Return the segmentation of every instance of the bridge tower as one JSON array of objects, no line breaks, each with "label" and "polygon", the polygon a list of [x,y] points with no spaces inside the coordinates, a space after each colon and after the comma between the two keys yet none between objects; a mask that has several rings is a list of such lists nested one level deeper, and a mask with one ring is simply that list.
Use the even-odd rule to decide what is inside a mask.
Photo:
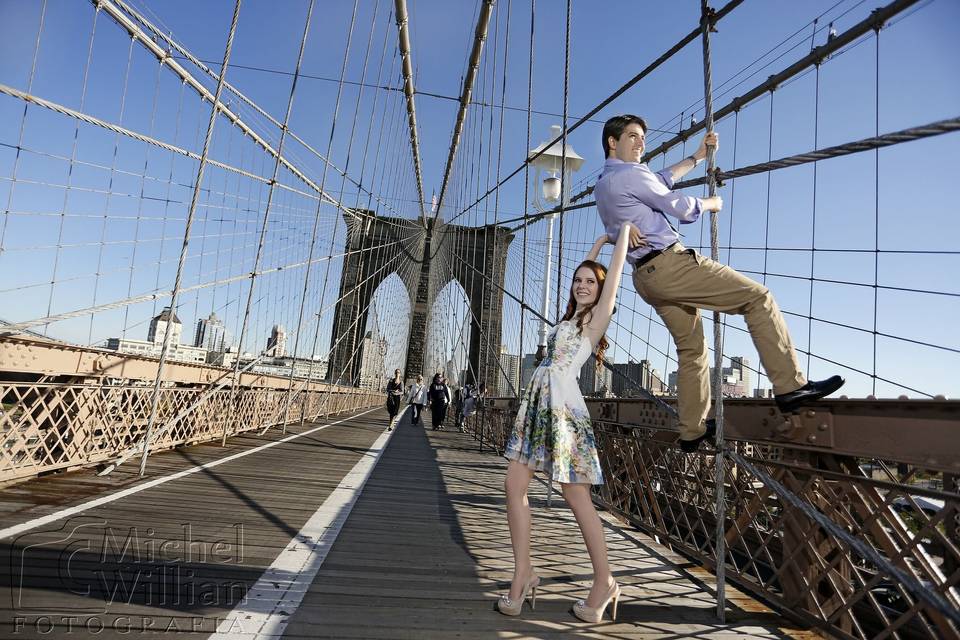
[{"label": "bridge tower", "polygon": [[[425,235],[419,222],[401,218],[379,217],[368,211],[368,217],[362,222],[350,218],[339,295],[331,337],[331,356],[328,371],[342,384],[358,384],[363,347],[357,349],[367,322],[367,311],[373,294],[381,282],[392,273],[397,273],[404,282],[411,300],[412,315],[404,377],[409,378],[421,373],[428,379],[435,372],[423,370],[429,315],[438,294],[451,280],[457,280],[469,299],[471,335],[468,353],[470,381],[488,383],[497,377],[502,333],[502,309],[507,249],[513,237],[508,228],[491,225],[480,227],[464,227],[431,222]],[[395,252],[397,237],[408,239],[402,243],[404,255],[398,262]],[[392,245],[391,255],[383,255],[377,247]]]}]

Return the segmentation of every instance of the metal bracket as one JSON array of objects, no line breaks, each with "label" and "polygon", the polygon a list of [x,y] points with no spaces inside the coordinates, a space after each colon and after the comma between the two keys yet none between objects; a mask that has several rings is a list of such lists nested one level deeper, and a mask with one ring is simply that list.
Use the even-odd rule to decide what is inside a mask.
[{"label": "metal bracket", "polygon": [[619,403],[613,402],[604,402],[599,404],[599,418],[602,420],[612,422],[619,422],[619,417],[618,413]]},{"label": "metal bracket", "polygon": [[796,413],[790,415],[783,421],[774,427],[774,438],[778,440],[784,440],[808,446],[827,448],[834,448],[834,429],[833,416],[830,411],[805,408]]}]

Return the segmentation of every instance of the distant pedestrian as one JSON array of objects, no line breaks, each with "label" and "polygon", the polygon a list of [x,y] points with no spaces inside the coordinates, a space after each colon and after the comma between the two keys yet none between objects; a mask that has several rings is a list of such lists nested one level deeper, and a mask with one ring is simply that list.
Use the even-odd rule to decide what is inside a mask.
[{"label": "distant pedestrian", "polygon": [[455,413],[455,425],[461,432],[465,432],[464,425],[464,414],[466,395],[467,391],[465,386],[460,386],[455,389],[453,395],[453,405]]},{"label": "distant pedestrian", "polygon": [[476,408],[476,389],[472,383],[468,383],[465,388],[463,415],[463,420],[460,425],[461,432],[465,432],[465,421],[472,416]]},{"label": "distant pedestrian", "polygon": [[408,402],[412,408],[412,414],[411,423],[415,425],[419,424],[421,414],[427,402],[428,394],[428,389],[423,383],[423,375],[418,375],[415,382],[411,384],[408,390]]},{"label": "distant pedestrian", "polygon": [[443,423],[445,419],[448,405],[450,404],[451,399],[449,390],[441,373],[436,373],[430,386],[429,391],[429,397],[431,405],[433,430],[443,430]]},{"label": "distant pedestrian", "polygon": [[401,370],[399,368],[394,371],[394,377],[387,382],[386,391],[387,395],[386,406],[389,416],[389,420],[388,431],[393,430],[396,417],[399,412],[403,390],[403,383]]}]

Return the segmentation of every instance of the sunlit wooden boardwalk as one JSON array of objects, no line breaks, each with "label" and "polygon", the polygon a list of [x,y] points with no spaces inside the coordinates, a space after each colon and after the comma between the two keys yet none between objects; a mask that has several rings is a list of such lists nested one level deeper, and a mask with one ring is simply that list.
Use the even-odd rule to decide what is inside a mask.
[{"label": "sunlit wooden boardwalk", "polygon": [[[178,638],[206,638],[220,628],[220,637],[363,638],[549,638],[562,636],[628,638],[770,638],[811,637],[748,597],[728,589],[729,615],[723,626],[714,617],[713,578],[704,570],[604,514],[611,560],[625,593],[616,624],[585,625],[568,612],[572,603],[587,593],[590,565],[571,513],[555,500],[552,511],[545,508],[546,488],[536,481],[532,487],[535,561],[544,580],[536,609],[512,620],[493,611],[494,600],[508,585],[511,558],[502,491],[504,460],[479,450],[475,441],[454,431],[433,432],[405,421],[391,434],[384,431],[385,415],[378,409],[317,429],[320,424],[231,440],[226,449],[209,443],[152,456],[147,479],[139,478],[132,463],[101,479],[86,470],[39,479],[0,492],[0,515],[7,530],[55,512],[154,481],[161,484],[5,537],[0,637],[149,637],[174,632]],[[333,515],[313,538],[315,555],[304,555],[306,537],[325,510]],[[243,453],[239,457],[165,481],[167,477]],[[356,470],[365,464],[369,473],[364,483]]]}]

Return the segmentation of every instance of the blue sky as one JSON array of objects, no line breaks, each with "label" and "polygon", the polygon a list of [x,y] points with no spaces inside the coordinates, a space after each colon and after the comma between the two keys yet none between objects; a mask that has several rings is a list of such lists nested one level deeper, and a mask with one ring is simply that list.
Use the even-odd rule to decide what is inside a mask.
[{"label": "blue sky", "polygon": [[[736,180],[721,191],[728,206],[720,216],[721,245],[730,237],[734,250],[721,258],[767,283],[786,312],[798,348],[811,351],[810,376],[820,377],[838,369],[822,357],[902,383],[926,393],[958,396],[957,352],[878,337],[876,358],[871,334],[789,315],[807,315],[872,331],[876,314],[877,331],[953,349],[960,348],[952,320],[960,313],[957,254],[885,253],[889,251],[956,252],[960,226],[952,211],[951,176],[958,173],[957,133],[818,163],[814,198],[812,165]],[[955,81],[960,45],[949,29],[960,23],[960,2],[933,0],[880,32],[826,62],[817,73],[804,74],[765,97],[716,125],[721,134],[720,167],[742,166],[951,117],[960,113],[960,83]],[[123,240],[152,234],[174,238],[181,227],[153,201],[71,190],[67,198],[70,211],[109,214],[106,236],[95,217],[69,219],[63,237],[92,246],[60,252],[37,248],[55,245],[60,228],[37,216],[8,216],[0,271],[11,284],[0,318],[26,319],[46,315],[49,289],[17,290],[60,260],[59,274],[115,268],[119,276],[57,287],[53,311],[89,306],[94,285],[99,303],[155,288],[159,270],[145,267],[164,256],[159,285],[169,287],[179,242],[143,243],[135,256]],[[573,3],[568,121],[584,113],[693,28],[698,21],[699,3],[691,0],[648,9],[631,2]],[[181,99],[180,83],[103,16],[99,16],[83,112],[198,151],[208,113],[196,99]],[[822,13],[841,32],[867,16],[880,2],[752,2],[747,2],[722,21],[713,39],[714,87],[736,77],[714,97],[718,108],[808,52],[813,19]],[[78,158],[114,171],[75,166],[71,184],[148,195],[188,200],[189,182],[195,177],[196,163],[86,126],[78,130]],[[205,225],[193,230],[206,261],[193,260],[195,281],[232,275],[251,268],[256,216],[214,216],[231,208],[258,212],[266,200],[264,185],[212,170],[206,180],[218,194],[204,201]],[[457,97],[472,41],[477,2],[409,1],[417,90]],[[32,94],[78,109],[94,10],[82,3],[49,5]],[[695,42],[593,118],[601,121],[614,113],[638,112],[654,127],[676,131],[680,115],[702,117],[702,53]],[[242,8],[232,59],[233,64],[290,72],[295,64],[307,1],[246,1]],[[493,14],[475,99],[488,98],[506,77],[506,105],[526,107],[529,4],[501,1]],[[133,2],[202,60],[220,61],[231,16],[232,2]],[[564,2],[539,2],[537,8],[533,109],[555,113],[562,110]],[[40,3],[0,0],[0,83],[26,90]],[[352,2],[321,2],[309,38],[302,71],[313,76],[338,78]],[[416,101],[426,195],[440,188],[457,102],[420,94]],[[346,78],[359,81],[367,38],[372,42],[366,81],[373,82],[382,42],[388,43],[381,85],[395,63],[396,27],[388,17],[392,2],[361,1]],[[326,150],[337,83],[305,78],[297,88],[290,128],[317,149]],[[635,317],[647,311],[626,286],[613,334],[617,362],[651,353],[639,337],[672,354],[662,327]],[[288,212],[268,244],[269,265],[307,254],[312,202],[286,193],[276,204]],[[281,273],[266,280],[255,310],[257,336],[276,322],[297,325],[299,278]],[[290,89],[290,75],[234,67],[227,78],[275,118],[282,119]],[[31,106],[24,130],[24,146],[70,157],[76,125],[72,120]],[[362,148],[404,161],[388,117],[368,128],[375,92],[367,89],[360,98],[360,131],[350,152],[351,175],[358,175]],[[122,318],[119,311],[97,317],[98,332],[79,319],[52,325],[52,334],[83,342],[124,327],[139,335],[155,305],[141,305]],[[0,178],[12,177],[23,102],[0,95]],[[187,300],[191,320],[213,310],[236,321],[244,290],[240,284],[214,288]],[[524,210],[522,176],[505,184],[495,213],[491,201],[458,221],[471,225],[517,216]],[[216,133],[213,156],[267,174],[272,167],[225,125]],[[602,164],[598,123],[589,122],[570,135],[570,143],[587,161],[575,180],[590,183]],[[503,173],[518,167],[526,152],[526,113],[504,112]],[[64,192],[20,180],[11,208],[34,212],[63,209]],[[600,232],[591,209],[565,220],[565,263]],[[23,153],[16,174],[47,183],[67,180],[68,163]],[[345,88],[331,155],[340,168],[346,164],[357,87]],[[460,164],[443,213],[448,217],[490,178]],[[473,109],[459,156],[487,161],[486,109]],[[407,217],[417,215],[408,163],[401,165],[402,183],[386,182],[393,206]],[[737,74],[800,28],[804,30],[779,59]],[[538,280],[537,266],[520,274],[517,240],[508,260],[509,283]],[[512,352],[519,349],[519,314],[508,305],[504,341]],[[745,336],[731,330],[725,353],[756,359]],[[531,146],[543,141],[557,116],[533,115]],[[295,146],[289,149],[316,182],[323,173],[320,163]],[[870,377],[847,372],[851,397],[873,392]],[[704,226],[684,229],[688,246],[709,246]],[[678,160],[693,150],[678,148],[650,163],[656,168]],[[336,221],[331,212],[320,223],[329,251]],[[878,384],[875,393],[886,397],[907,392],[893,385]],[[400,105],[395,92],[380,92],[379,107]],[[0,180],[0,201],[6,209],[11,180]],[[665,355],[650,358],[664,374],[672,368]],[[873,282],[907,291],[880,290],[875,308]],[[512,11],[509,44],[505,40],[507,6]],[[103,237],[119,242],[102,251],[96,246]],[[496,76],[489,74],[494,46],[498,55]],[[338,191],[341,182],[330,174],[326,188]],[[127,279],[122,265],[143,264]],[[821,280],[859,282],[872,286],[830,284]],[[347,187],[343,198],[352,205],[356,190]],[[924,294],[914,290],[949,292],[955,296]],[[649,133],[650,148],[664,139]],[[122,91],[129,53],[131,73]],[[525,352],[533,330],[524,330]]]}]

